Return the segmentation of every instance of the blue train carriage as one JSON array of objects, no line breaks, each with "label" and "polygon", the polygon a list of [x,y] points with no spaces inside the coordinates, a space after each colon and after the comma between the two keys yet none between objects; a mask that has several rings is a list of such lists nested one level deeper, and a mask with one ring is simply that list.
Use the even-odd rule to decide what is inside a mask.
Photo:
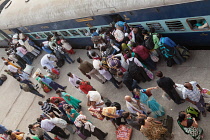
[{"label": "blue train carriage", "polygon": [[47,36],[52,35],[55,31],[72,44],[74,48],[83,48],[87,45],[92,45],[90,38],[90,29],[109,28],[109,25],[116,16],[120,17],[132,27],[139,27],[143,29],[149,29],[151,26],[155,28],[157,32],[169,37],[179,44],[187,46],[209,46],[210,42],[209,38],[210,10],[210,0],[200,1],[202,0],[137,0],[84,0],[76,1],[62,0],[58,1],[44,0],[26,0],[29,2],[21,1],[10,1],[2,10],[0,16],[0,28],[3,32],[11,37],[16,32],[22,32],[29,35],[31,39],[39,43],[46,40]]}]

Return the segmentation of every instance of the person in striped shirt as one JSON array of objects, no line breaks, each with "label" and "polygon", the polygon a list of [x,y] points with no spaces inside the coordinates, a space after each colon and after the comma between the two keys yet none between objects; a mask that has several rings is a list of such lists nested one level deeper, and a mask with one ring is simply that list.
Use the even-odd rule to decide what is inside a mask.
[{"label": "person in striped shirt", "polygon": [[[61,111],[54,106],[53,104],[46,101],[42,102],[43,101],[39,101],[38,103],[41,107],[41,109],[44,113],[49,114],[47,113],[53,112],[54,113],[56,117],[60,118],[59,114],[60,115],[61,115]],[[58,113],[59,115],[56,114]],[[56,111],[57,113],[55,113]]]}]

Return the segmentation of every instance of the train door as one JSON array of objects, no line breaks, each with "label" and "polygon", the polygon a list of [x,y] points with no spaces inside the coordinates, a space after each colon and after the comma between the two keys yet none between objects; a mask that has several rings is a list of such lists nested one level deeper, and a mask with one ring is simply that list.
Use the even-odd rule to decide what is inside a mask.
[{"label": "train door", "polygon": [[110,15],[107,15],[103,16],[104,18],[107,22],[107,23],[111,23],[113,25],[118,21],[124,21],[124,19],[118,14],[114,14]]}]

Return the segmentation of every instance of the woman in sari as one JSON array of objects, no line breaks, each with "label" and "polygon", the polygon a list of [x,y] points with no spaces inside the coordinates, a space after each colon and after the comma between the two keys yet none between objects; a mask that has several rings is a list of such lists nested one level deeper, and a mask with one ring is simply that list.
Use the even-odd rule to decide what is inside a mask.
[{"label": "woman in sari", "polygon": [[66,109],[66,113],[69,119],[73,124],[76,119],[80,114],[74,109],[69,105],[67,107],[66,105],[65,111]]},{"label": "woman in sari", "polygon": [[143,134],[146,137],[150,140],[157,140],[163,137],[165,139],[170,138],[170,139],[172,138],[172,134],[170,134],[166,128],[165,128],[161,122],[157,121],[154,118],[150,117],[145,118],[147,119],[142,118],[141,117],[138,121],[141,126],[140,130]]},{"label": "woman in sari", "polygon": [[150,87],[152,88],[142,89],[134,89],[135,97],[136,101],[137,99],[138,104],[142,103],[146,105],[150,108],[152,112],[151,113],[154,117],[155,118],[160,117],[158,116],[163,116],[165,113],[163,106],[158,103],[153,96],[150,95],[152,95],[151,92],[152,89],[156,89],[156,87]]},{"label": "woman in sari", "polygon": [[179,117],[177,121],[177,122],[181,128],[185,133],[185,134],[189,135],[193,137],[193,139],[198,140],[204,139],[203,138],[203,129],[199,127],[197,122],[194,117],[193,119],[191,116],[191,115],[186,113],[186,112],[183,111],[179,113]]},{"label": "woman in sari", "polygon": [[80,100],[75,98],[69,94],[64,91],[57,90],[56,93],[57,95],[58,93],[58,96],[63,98],[68,104],[73,106],[76,110],[81,109],[81,106],[79,104],[82,102]]}]

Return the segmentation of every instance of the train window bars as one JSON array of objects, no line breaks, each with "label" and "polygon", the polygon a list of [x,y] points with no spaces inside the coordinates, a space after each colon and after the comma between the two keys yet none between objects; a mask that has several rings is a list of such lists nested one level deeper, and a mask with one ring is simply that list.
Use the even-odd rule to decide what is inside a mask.
[{"label": "train window bars", "polygon": [[77,29],[85,36],[90,36],[89,30],[88,32],[86,29],[85,29]]},{"label": "train window bars", "polygon": [[37,33],[39,37],[40,36],[42,38],[47,38],[47,36],[43,33]]},{"label": "train window bars", "polygon": [[190,18],[186,20],[192,31],[193,30],[195,31],[200,30],[209,30],[209,25],[206,20],[205,18],[199,17],[197,18]]},{"label": "train window bars", "polygon": [[74,36],[79,36],[81,35],[77,32],[79,31],[74,30],[67,30]]},{"label": "train window bars", "polygon": [[153,27],[154,28],[156,32],[164,32],[165,31],[163,27],[162,27],[160,23],[156,22],[152,22],[150,23],[146,23],[146,24],[149,28]]},{"label": "train window bars", "polygon": [[60,31],[61,34],[65,37],[72,36],[66,31]]},{"label": "train window bars", "polygon": [[36,34],[31,34],[32,37],[36,39],[40,39],[40,37]]},{"label": "train window bars", "polygon": [[50,32],[44,32],[44,34],[48,36],[52,36],[53,34]]},{"label": "train window bars", "polygon": [[170,31],[185,31],[185,29],[182,23],[180,22],[182,21],[167,21],[165,22]]},{"label": "train window bars", "polygon": [[144,27],[140,24],[129,24],[130,27],[135,28],[139,28],[143,30],[144,30]]}]

